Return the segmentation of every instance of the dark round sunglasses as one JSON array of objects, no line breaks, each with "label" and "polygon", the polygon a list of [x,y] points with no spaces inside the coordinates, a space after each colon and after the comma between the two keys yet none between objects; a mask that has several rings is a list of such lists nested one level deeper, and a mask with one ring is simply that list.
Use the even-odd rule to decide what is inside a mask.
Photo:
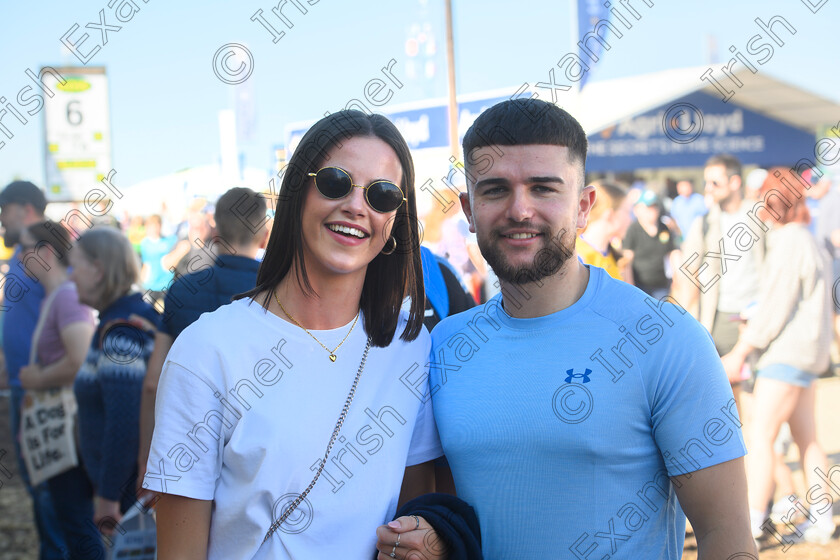
[{"label": "dark round sunglasses", "polygon": [[374,210],[380,213],[387,213],[397,210],[406,199],[403,192],[399,186],[392,182],[383,180],[374,181],[367,186],[353,184],[350,174],[342,168],[334,167],[325,167],[314,173],[308,173],[309,177],[314,177],[316,187],[323,196],[329,199],[340,199],[348,196],[354,187],[365,189],[365,198],[369,206]]}]

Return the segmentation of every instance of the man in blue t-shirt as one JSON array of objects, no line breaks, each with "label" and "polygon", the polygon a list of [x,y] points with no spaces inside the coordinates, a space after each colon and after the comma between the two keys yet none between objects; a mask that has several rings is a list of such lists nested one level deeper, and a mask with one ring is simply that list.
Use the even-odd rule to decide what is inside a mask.
[{"label": "man in blue t-shirt", "polygon": [[19,439],[21,406],[24,393],[19,380],[20,369],[29,364],[32,337],[37,323],[44,295],[44,289],[27,270],[29,258],[20,259],[21,248],[19,244],[21,231],[30,225],[43,221],[47,203],[44,193],[32,183],[27,181],[15,181],[6,186],[0,194],[0,223],[4,229],[3,241],[6,247],[15,247],[14,254],[9,263],[10,270],[4,276],[0,275],[3,291],[2,313],[4,313],[2,338],[6,372],[0,374],[6,378],[11,394],[10,406],[11,420],[10,425],[17,457],[19,472],[33,500],[34,517],[40,540],[39,559],[63,559],[66,546],[46,482],[31,488],[21,452]]},{"label": "man in blue t-shirt", "polygon": [[682,240],[686,237],[694,220],[704,215],[708,212],[705,202],[704,196],[694,191],[692,182],[688,180],[681,180],[676,185],[678,196],[673,199],[670,209],[670,213],[676,222],[681,234]]},{"label": "man in blue t-shirt", "polygon": [[468,189],[460,200],[482,253],[501,281],[502,292],[484,305],[445,319],[434,329],[430,384],[437,424],[459,496],[477,509],[485,558],[681,559],[687,515],[698,538],[699,559],[747,557],[756,552],[750,531],[743,457],[745,450],[732,392],[709,334],[679,306],[654,300],[634,287],[613,279],[600,268],[583,265],[575,256],[576,231],[584,227],[595,197],[593,187],[584,187],[585,133],[576,120],[557,106],[533,98],[501,102],[480,115],[463,139]]}]

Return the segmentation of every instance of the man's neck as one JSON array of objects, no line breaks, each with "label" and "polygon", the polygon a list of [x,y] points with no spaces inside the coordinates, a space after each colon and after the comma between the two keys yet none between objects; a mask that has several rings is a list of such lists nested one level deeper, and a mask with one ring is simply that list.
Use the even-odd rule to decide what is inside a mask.
[{"label": "man's neck", "polygon": [[534,318],[548,315],[569,307],[580,299],[585,291],[590,277],[590,270],[580,263],[575,253],[557,274],[532,283],[517,285],[510,284],[504,281],[500,281],[505,311],[514,318]]},{"label": "man's neck", "polygon": [[228,255],[245,257],[255,259],[259,251],[260,246],[256,244],[240,245],[242,244],[230,244],[231,251],[226,250],[225,245],[220,244],[218,249],[219,251],[219,255]]}]

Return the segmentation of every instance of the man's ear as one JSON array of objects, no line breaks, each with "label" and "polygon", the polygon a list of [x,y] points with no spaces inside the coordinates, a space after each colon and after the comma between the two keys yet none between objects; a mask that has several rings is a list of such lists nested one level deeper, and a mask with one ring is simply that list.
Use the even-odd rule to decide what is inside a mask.
[{"label": "man's ear", "polygon": [[737,175],[733,175],[729,180],[729,187],[732,192],[738,191],[740,192],[742,188],[742,180],[741,176]]},{"label": "man's ear", "polygon": [[589,214],[595,203],[596,197],[595,186],[591,185],[584,187],[579,197],[579,208],[577,224],[576,225],[577,229],[585,228],[588,222]]},{"label": "man's ear", "polygon": [[473,215],[471,205],[471,203],[468,192],[460,193],[459,198],[461,205],[462,209],[469,224],[469,231],[472,233],[476,233]]}]

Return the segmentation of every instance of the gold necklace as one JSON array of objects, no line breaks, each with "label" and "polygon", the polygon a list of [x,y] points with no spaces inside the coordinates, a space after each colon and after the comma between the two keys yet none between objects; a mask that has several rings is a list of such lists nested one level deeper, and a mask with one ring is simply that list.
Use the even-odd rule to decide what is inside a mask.
[{"label": "gold necklace", "polygon": [[338,345],[332,351],[313,335],[309,330],[304,327],[284,308],[277,295],[276,291],[274,291],[275,300],[277,302],[284,314],[286,314],[293,323],[302,329],[330,354],[329,359],[333,362],[337,361],[335,353],[346,340],[354,328],[359,317],[359,313],[358,312],[349,331]]}]

